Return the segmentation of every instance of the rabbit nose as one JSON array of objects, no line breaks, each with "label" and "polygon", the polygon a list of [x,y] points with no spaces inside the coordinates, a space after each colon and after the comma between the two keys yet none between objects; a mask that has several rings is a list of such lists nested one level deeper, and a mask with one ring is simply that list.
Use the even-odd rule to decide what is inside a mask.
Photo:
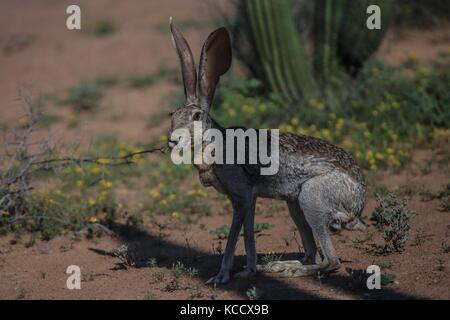
[{"label": "rabbit nose", "polygon": [[176,141],[168,139],[168,145],[171,150],[173,148],[177,145],[178,141]]}]

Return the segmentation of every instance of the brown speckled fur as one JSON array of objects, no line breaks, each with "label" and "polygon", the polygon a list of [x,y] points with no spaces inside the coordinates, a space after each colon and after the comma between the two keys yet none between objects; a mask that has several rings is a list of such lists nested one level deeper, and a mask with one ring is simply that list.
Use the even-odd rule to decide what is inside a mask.
[{"label": "brown speckled fur", "polygon": [[327,159],[335,165],[345,171],[357,181],[360,182],[365,183],[364,176],[354,157],[342,148],[331,143],[323,139],[311,136],[299,135],[293,133],[281,132],[279,140],[280,142],[280,149],[293,154],[298,153],[310,155],[318,157],[322,157]]},{"label": "brown speckled fur", "polygon": [[[200,180],[204,186],[211,186],[228,196],[233,206],[233,217],[227,243],[219,273],[207,281],[216,284],[229,282],[236,244],[242,227],[244,228],[244,239],[247,261],[245,269],[234,276],[247,278],[256,272],[256,249],[254,233],[255,204],[257,196],[286,200],[290,214],[300,233],[305,250],[301,261],[276,261],[259,269],[268,272],[281,272],[289,276],[300,276],[328,272],[337,269],[340,263],[328,233],[328,227],[338,228],[343,227],[362,230],[365,226],[360,222],[359,217],[364,207],[366,199],[366,186],[363,173],[352,156],[341,148],[319,138],[289,133],[279,133],[279,143],[278,172],[272,175],[261,175],[261,167],[257,164],[229,164],[195,165],[199,172]],[[198,77],[199,95],[196,89],[196,71],[191,51],[185,39],[171,24],[172,38],[180,60],[186,98],[185,105],[172,114],[171,130],[186,129],[193,135],[194,121],[201,121],[203,130],[213,128],[224,132],[224,128],[211,118],[209,114],[212,99],[220,76],[228,70],[231,64],[231,48],[229,36],[225,28],[220,28],[210,34],[202,49]],[[316,263],[317,246],[315,238],[320,245],[323,256],[320,263]],[[171,137],[168,143],[171,148],[177,146],[182,139]],[[249,152],[247,145],[245,149],[237,152]]]}]

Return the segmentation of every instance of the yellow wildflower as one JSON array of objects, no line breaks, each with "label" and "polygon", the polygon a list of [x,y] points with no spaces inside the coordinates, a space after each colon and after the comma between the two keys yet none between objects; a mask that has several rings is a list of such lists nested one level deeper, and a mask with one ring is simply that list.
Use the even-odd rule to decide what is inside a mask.
[{"label": "yellow wildflower", "polygon": [[363,133],[363,135],[365,138],[369,138],[370,136],[370,132],[367,130],[366,129]]},{"label": "yellow wildflower", "polygon": [[361,122],[357,124],[357,127],[361,129],[366,129],[367,128],[367,124],[365,122]]},{"label": "yellow wildflower", "polygon": [[84,187],[84,181],[82,180],[77,180],[76,183],[76,187],[80,188]]},{"label": "yellow wildflower", "polygon": [[325,128],[321,130],[321,133],[324,138],[329,138],[331,135],[331,133],[329,129]]},{"label": "yellow wildflower", "polygon": [[393,156],[389,156],[389,160],[392,165],[397,167],[401,165],[400,161],[395,157]]},{"label": "yellow wildflower", "polygon": [[123,149],[119,151],[118,156],[120,157],[124,157],[128,155],[130,153],[126,150],[123,150]]},{"label": "yellow wildflower", "polygon": [[111,181],[102,179],[100,182],[100,186],[104,189],[110,189],[112,187],[112,183]]},{"label": "yellow wildflower", "polygon": [[228,113],[230,117],[235,117],[236,115],[236,111],[233,109],[228,109]]},{"label": "yellow wildflower", "polygon": [[250,114],[254,113],[254,107],[249,105],[244,105],[242,109],[243,112],[249,114]]},{"label": "yellow wildflower", "polygon": [[91,173],[94,174],[98,174],[102,171],[101,170],[99,166],[93,166],[90,170]]},{"label": "yellow wildflower", "polygon": [[69,115],[68,119],[69,125],[75,125],[77,122],[77,117],[75,113],[73,112],[72,111]]},{"label": "yellow wildflower", "polygon": [[342,130],[343,127],[345,122],[343,118],[339,118],[337,121],[335,126],[338,131]]},{"label": "yellow wildflower", "polygon": [[110,162],[110,160],[109,159],[101,158],[103,159],[99,159],[96,161],[100,164],[109,164]]},{"label": "yellow wildflower", "polygon": [[347,149],[351,149],[353,147],[353,143],[351,139],[349,138],[345,138],[342,143],[345,148]]},{"label": "yellow wildflower", "polygon": [[160,135],[159,137],[159,141],[162,142],[166,142],[168,140],[168,136],[163,134],[164,135]]},{"label": "yellow wildflower", "polygon": [[450,130],[442,128],[437,128],[433,130],[433,136],[437,138],[441,138],[450,137]]},{"label": "yellow wildflower", "polygon": [[397,141],[398,137],[399,136],[391,131],[389,133],[390,138],[394,141]]},{"label": "yellow wildflower", "polygon": [[107,196],[107,192],[105,191],[103,191],[99,193],[98,201],[101,203],[102,203],[106,200]]},{"label": "yellow wildflower", "polygon": [[98,218],[96,216],[92,216],[89,218],[89,222],[92,223],[97,223],[98,222]]},{"label": "yellow wildflower", "polygon": [[155,199],[160,197],[160,192],[155,190],[151,191],[150,194],[151,198]]},{"label": "yellow wildflower", "polygon": [[382,160],[384,159],[384,155],[382,153],[378,152],[375,153],[375,158],[378,160]]},{"label": "yellow wildflower", "polygon": [[302,135],[308,135],[308,130],[304,128],[299,128],[298,133]]}]

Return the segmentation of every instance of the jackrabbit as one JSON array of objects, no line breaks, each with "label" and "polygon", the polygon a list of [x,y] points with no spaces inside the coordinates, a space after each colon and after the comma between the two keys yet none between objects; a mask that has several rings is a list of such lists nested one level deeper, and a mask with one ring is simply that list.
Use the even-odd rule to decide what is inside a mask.
[{"label": "jackrabbit", "polygon": [[[247,263],[245,269],[234,276],[239,277],[249,277],[257,271],[257,260],[254,236],[255,201],[258,196],[286,200],[290,214],[300,233],[305,251],[301,261],[277,261],[258,268],[266,272],[282,272],[287,276],[301,276],[334,271],[340,264],[327,231],[331,227],[339,228],[341,226],[351,229],[364,229],[364,225],[359,218],[364,207],[366,199],[366,186],[363,173],[352,156],[341,148],[321,139],[314,137],[280,132],[279,137],[279,171],[273,175],[260,175],[253,165],[241,164],[228,164],[196,165],[202,184],[206,186],[212,186],[231,200],[233,211],[232,221],[228,240],[219,273],[206,283],[225,283],[229,281],[236,244],[242,226],[244,226],[244,238]],[[185,104],[172,113],[171,130],[186,129],[192,132],[194,121],[202,121],[204,131],[210,128],[225,131],[209,114],[214,93],[220,77],[228,70],[231,64],[232,54],[229,34],[225,28],[219,28],[209,35],[202,48],[199,67],[198,78],[192,53],[186,40],[171,22],[170,27],[173,44],[180,60],[185,96]],[[321,250],[321,261],[316,263],[317,248],[314,237],[318,240]],[[168,140],[169,148],[174,148],[179,141]]]}]

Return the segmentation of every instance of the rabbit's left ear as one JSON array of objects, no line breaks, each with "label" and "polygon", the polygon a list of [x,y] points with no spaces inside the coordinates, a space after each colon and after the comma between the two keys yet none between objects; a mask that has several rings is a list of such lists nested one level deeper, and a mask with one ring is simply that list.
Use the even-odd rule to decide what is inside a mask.
[{"label": "rabbit's left ear", "polygon": [[203,46],[201,54],[199,69],[199,90],[201,107],[206,110],[209,111],[216,87],[219,80],[220,76],[227,72],[230,67],[232,59],[231,41],[227,30],[223,27],[216,30],[209,35]]},{"label": "rabbit's left ear", "polygon": [[170,28],[172,37],[172,41],[178,55],[180,63],[182,74],[184,88],[186,99],[186,104],[196,103],[196,97],[197,75],[194,61],[192,53],[188,43],[181,33],[174,27],[171,18],[170,21]]}]

